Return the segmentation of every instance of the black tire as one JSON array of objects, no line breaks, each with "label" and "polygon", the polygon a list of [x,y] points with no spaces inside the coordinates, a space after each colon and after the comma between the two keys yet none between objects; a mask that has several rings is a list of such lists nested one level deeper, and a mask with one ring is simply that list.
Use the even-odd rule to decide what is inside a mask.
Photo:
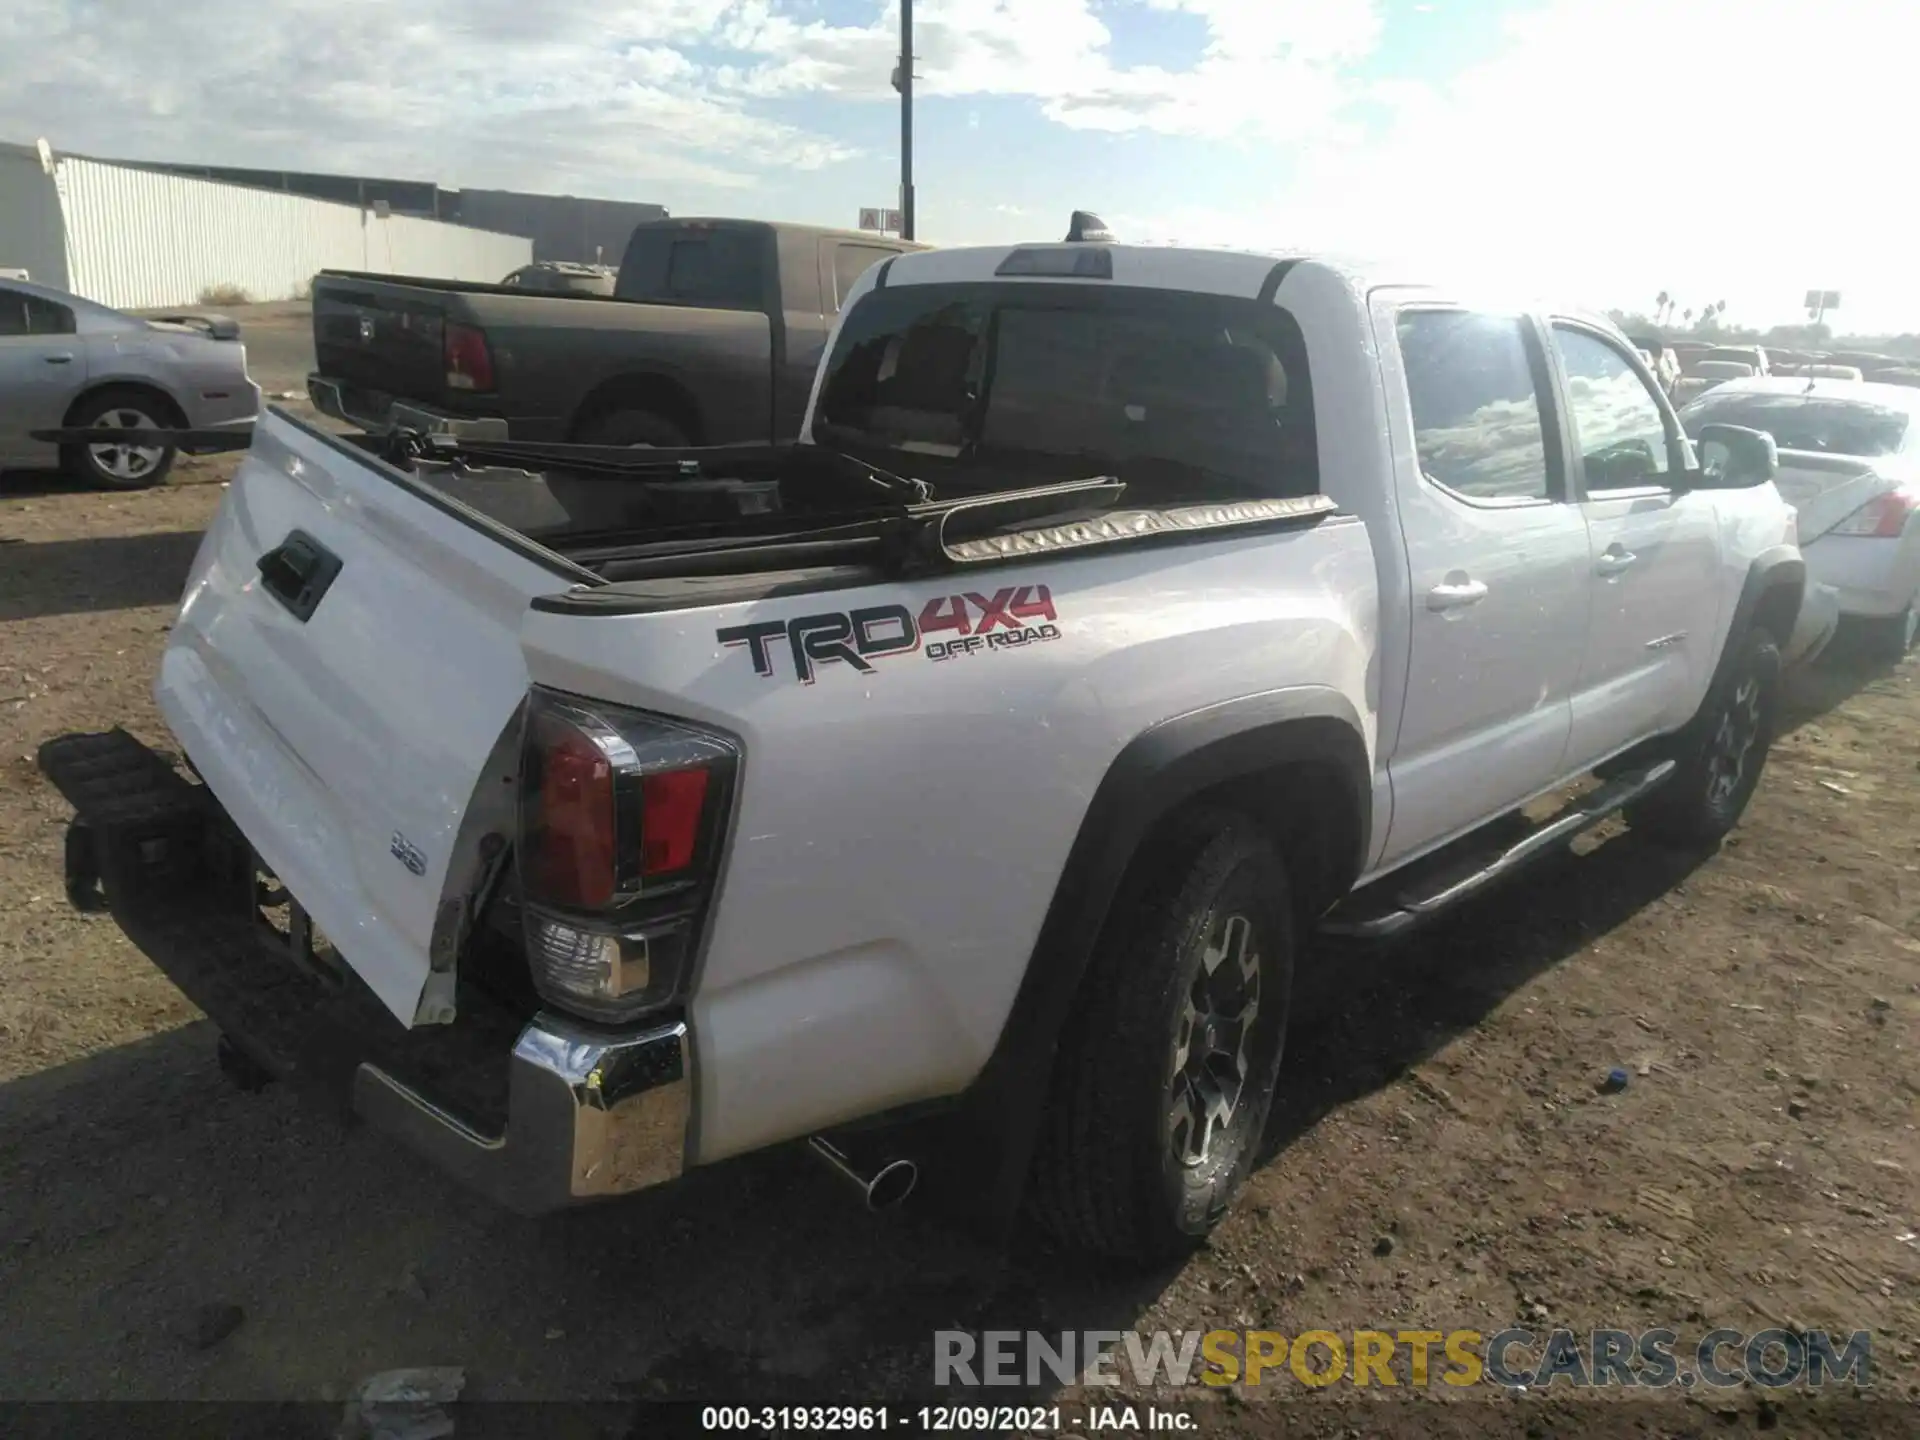
[{"label": "black tire", "polygon": [[1739,639],[1700,713],[1679,736],[1674,756],[1677,770],[1665,783],[1626,813],[1631,827],[1654,838],[1688,848],[1713,847],[1737,824],[1761,778],[1777,722],[1780,656],[1772,635],[1754,628]]},{"label": "black tire", "polygon": [[1913,649],[1920,626],[1920,610],[1912,602],[1898,616],[1864,619],[1858,622],[1858,634],[1863,651],[1873,660],[1885,663],[1898,663]]},{"label": "black tire", "polygon": [[[167,447],[155,453],[153,447],[69,445],[61,448],[62,467],[73,479],[102,489],[128,491],[150,488],[163,483],[177,456],[177,447]],[[84,399],[68,418],[68,427],[171,428],[181,423],[172,403],[153,392],[129,387],[117,387],[101,391]]]},{"label": "black tire", "polygon": [[576,443],[604,445],[643,446],[657,448],[686,448],[692,443],[679,425],[654,411],[642,409],[621,409],[598,415],[580,427],[575,437]]},{"label": "black tire", "polygon": [[[1182,815],[1149,843],[1105,925],[1056,1056],[1029,1196],[1029,1209],[1040,1226],[1064,1245],[1133,1264],[1150,1264],[1187,1254],[1212,1231],[1253,1164],[1272,1102],[1284,1043],[1296,941],[1294,912],[1286,868],[1276,848],[1250,820],[1234,812],[1211,810]],[[1236,953],[1253,955],[1254,1013],[1243,1044],[1236,1045],[1231,1008]],[[1218,1100],[1235,1090],[1225,1116],[1203,1133],[1175,1115],[1194,1117],[1192,1075],[1208,1074]],[[1216,1020],[1196,1030],[1193,1009],[1204,998]],[[1194,1051],[1202,1033],[1212,1042],[1210,1069]],[[1218,978],[1211,992],[1201,981],[1208,973]]]}]

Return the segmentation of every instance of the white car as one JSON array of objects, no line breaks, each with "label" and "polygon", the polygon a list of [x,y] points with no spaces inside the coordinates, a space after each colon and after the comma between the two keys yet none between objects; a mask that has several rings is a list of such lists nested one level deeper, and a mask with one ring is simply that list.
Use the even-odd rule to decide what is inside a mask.
[{"label": "white car", "polygon": [[1883,655],[1899,656],[1912,647],[1920,620],[1920,528],[1914,517],[1920,498],[1920,392],[1908,387],[1844,380],[1756,377],[1726,382],[1684,407],[1679,414],[1690,434],[1709,423],[1742,425],[1773,434],[1780,453],[1776,487],[1797,510],[1799,542],[1807,564],[1809,585],[1826,584],[1837,590],[1841,612],[1866,631],[1870,644]]}]

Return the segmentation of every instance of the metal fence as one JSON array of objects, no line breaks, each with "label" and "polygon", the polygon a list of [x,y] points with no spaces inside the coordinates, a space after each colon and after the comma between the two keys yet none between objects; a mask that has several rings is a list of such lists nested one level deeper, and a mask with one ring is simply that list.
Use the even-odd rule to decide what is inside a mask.
[{"label": "metal fence", "polygon": [[258,302],[303,297],[314,273],[323,268],[371,270],[471,281],[496,281],[533,258],[528,238],[411,217],[377,215],[373,210],[67,156],[58,159],[55,179],[65,224],[69,290],[121,309],[192,305],[210,288],[236,287]]}]

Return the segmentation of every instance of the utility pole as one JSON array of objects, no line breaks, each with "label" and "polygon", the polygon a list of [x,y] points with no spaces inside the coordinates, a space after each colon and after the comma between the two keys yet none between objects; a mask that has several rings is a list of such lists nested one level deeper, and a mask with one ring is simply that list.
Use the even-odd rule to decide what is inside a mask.
[{"label": "utility pole", "polygon": [[901,175],[899,204],[901,219],[901,237],[907,240],[915,239],[915,206],[912,166],[913,131],[913,65],[912,0],[900,0],[901,24],[901,48],[897,84],[901,97]]}]

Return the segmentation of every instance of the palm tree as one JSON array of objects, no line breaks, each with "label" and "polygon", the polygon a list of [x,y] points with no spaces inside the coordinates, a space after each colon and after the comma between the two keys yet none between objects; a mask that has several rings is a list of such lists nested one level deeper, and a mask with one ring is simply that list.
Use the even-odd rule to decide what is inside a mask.
[{"label": "palm tree", "polygon": [[1668,311],[1673,302],[1668,292],[1663,290],[1658,293],[1655,320],[1657,324],[1665,323]]},{"label": "palm tree", "polygon": [[1690,306],[1682,312],[1683,316],[1683,320],[1687,327],[1691,328],[1694,311]]}]

